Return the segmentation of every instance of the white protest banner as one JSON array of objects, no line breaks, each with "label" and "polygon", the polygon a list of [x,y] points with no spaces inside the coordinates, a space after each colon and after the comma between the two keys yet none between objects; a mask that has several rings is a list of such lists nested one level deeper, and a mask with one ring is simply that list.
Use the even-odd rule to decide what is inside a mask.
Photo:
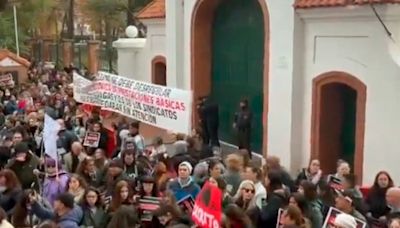
[{"label": "white protest banner", "polygon": [[60,124],[55,120],[50,117],[49,115],[45,114],[44,123],[43,138],[45,150],[45,153],[49,156],[57,161],[58,159],[57,145],[58,133],[61,128]]},{"label": "white protest banner", "polygon": [[83,145],[89,147],[93,148],[97,148],[99,144],[100,140],[100,133],[96,132],[87,132],[85,136]]},{"label": "white protest banner", "polygon": [[74,72],[73,75],[73,92],[74,98],[77,102],[82,103],[86,103],[92,105],[97,105],[89,102],[89,101],[93,99],[87,98],[91,95],[88,94],[87,87],[93,84],[93,82]]},{"label": "white protest banner", "polygon": [[77,85],[78,89],[80,94],[76,96],[80,102],[99,106],[103,109],[110,110],[157,127],[181,133],[190,134],[190,129],[192,98],[192,92],[179,89],[166,87],[134,80],[104,72],[99,72],[96,81],[92,82],[89,86],[82,88],[81,85]]}]

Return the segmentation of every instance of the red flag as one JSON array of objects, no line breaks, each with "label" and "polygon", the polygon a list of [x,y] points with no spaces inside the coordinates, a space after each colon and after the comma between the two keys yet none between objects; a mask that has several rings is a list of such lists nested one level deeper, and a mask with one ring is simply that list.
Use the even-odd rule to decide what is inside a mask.
[{"label": "red flag", "polygon": [[201,191],[197,197],[196,196],[196,201],[193,210],[192,214],[192,218],[198,227],[205,228],[220,228],[221,217],[222,211],[222,191],[216,186],[208,182],[204,184],[204,185]]}]

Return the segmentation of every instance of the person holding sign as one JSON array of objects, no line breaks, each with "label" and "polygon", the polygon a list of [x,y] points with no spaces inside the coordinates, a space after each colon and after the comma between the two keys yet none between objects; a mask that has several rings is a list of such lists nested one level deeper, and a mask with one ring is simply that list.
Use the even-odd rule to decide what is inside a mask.
[{"label": "person holding sign", "polygon": [[354,205],[355,201],[355,198],[351,191],[346,190],[344,191],[338,192],[339,194],[336,199],[336,202],[335,207],[339,210],[352,216],[360,220],[365,222],[367,221],[365,217],[358,211],[356,210]]},{"label": "person holding sign", "polygon": [[334,223],[335,227],[340,228],[355,228],[357,227],[357,223],[355,219],[351,216],[347,214],[342,213],[342,214],[337,215],[337,216],[334,221]]}]

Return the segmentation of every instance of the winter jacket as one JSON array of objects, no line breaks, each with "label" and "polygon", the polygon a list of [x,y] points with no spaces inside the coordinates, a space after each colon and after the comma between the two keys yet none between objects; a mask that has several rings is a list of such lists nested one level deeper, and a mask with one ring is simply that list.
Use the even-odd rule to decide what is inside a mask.
[{"label": "winter jacket", "polygon": [[61,217],[57,218],[53,210],[49,210],[43,207],[39,204],[36,202],[32,204],[32,213],[42,220],[51,220],[56,218],[57,224],[59,228],[80,228],[79,224],[81,223],[83,216],[83,212],[80,206],[75,205],[73,209],[72,209]]},{"label": "winter jacket", "polygon": [[268,195],[267,204],[262,207],[260,211],[260,215],[258,225],[260,227],[274,227],[276,226],[279,209],[285,207],[287,203],[287,201],[286,197],[283,192],[274,192],[272,193],[268,193]]},{"label": "winter jacket", "polygon": [[310,174],[306,168],[304,168],[298,175],[295,182],[296,186],[299,186],[303,180],[306,180],[311,182],[316,185],[321,181],[323,180],[322,176],[322,172],[320,172],[314,175]]},{"label": "winter jacket", "polygon": [[366,196],[366,201],[365,201],[368,206],[368,210],[374,218],[380,218],[381,216],[385,216],[390,210],[387,205],[386,200],[386,193],[387,189],[386,188],[384,189],[380,188],[378,189],[372,188],[367,197]]},{"label": "winter jacket", "polygon": [[312,225],[313,228],[317,228],[322,227],[323,222],[322,207],[322,203],[316,200],[310,202],[310,211],[311,209],[310,221]]},{"label": "winter jacket", "polygon": [[0,194],[0,207],[8,214],[6,215],[10,215],[12,214],[14,210],[16,205],[20,198],[22,193],[21,189],[10,189]]},{"label": "winter jacket", "polygon": [[[63,158],[64,162],[65,170],[70,173],[73,173],[77,170],[73,170],[73,156],[71,152],[70,152],[66,154],[65,154]],[[79,163],[80,163],[88,156],[85,153],[81,152],[78,156]]]},{"label": "winter jacket", "polygon": [[179,177],[169,183],[167,187],[169,190],[173,192],[177,201],[179,201],[185,197],[189,195],[191,195],[194,200],[200,191],[200,187],[193,181],[192,177],[189,177],[189,179],[187,183],[185,184],[181,184]]},{"label": "winter jacket", "polygon": [[96,210],[94,214],[90,208],[85,208],[83,211],[83,217],[82,226],[87,227],[105,228],[107,225],[108,217],[106,212],[101,208],[96,208]]},{"label": "winter jacket", "polygon": [[38,182],[37,177],[33,174],[33,170],[37,168],[38,167],[40,163],[39,158],[32,154],[26,158],[29,159],[23,162],[22,162],[12,159],[6,167],[14,171],[19,180],[21,184],[23,189],[28,189],[32,188],[32,184],[34,183],[36,188],[38,186]]},{"label": "winter jacket", "polygon": [[224,179],[227,185],[226,189],[228,193],[232,196],[234,196],[238,189],[242,180],[239,172],[235,171],[227,170],[227,171],[223,176]]},{"label": "winter jacket", "polygon": [[43,195],[48,202],[49,202],[52,206],[56,198],[60,193],[64,193],[66,191],[69,178],[69,177],[68,173],[64,171],[60,171],[58,175],[59,180],[57,182],[56,178],[57,178],[55,175],[46,177],[43,184]]},{"label": "winter jacket", "polygon": [[57,148],[63,150],[59,155],[63,155],[62,152],[66,153],[71,150],[71,146],[73,142],[78,141],[79,141],[79,138],[75,135],[73,131],[63,130],[62,129],[59,133],[57,143]]}]

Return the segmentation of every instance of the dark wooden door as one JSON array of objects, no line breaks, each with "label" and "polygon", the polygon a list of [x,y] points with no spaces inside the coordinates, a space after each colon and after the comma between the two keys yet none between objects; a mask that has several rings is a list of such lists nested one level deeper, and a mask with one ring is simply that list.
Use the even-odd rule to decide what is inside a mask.
[{"label": "dark wooden door", "polygon": [[253,118],[251,142],[252,149],[260,153],[262,146],[262,133],[263,96],[264,42],[264,22],[262,9],[257,0],[224,0],[217,9],[213,25],[212,50],[212,88],[211,99],[220,105],[220,129],[219,133],[222,140],[231,143],[235,143],[235,136],[232,129],[232,125],[235,111],[237,111],[239,101],[244,97],[248,99],[253,113]]}]

